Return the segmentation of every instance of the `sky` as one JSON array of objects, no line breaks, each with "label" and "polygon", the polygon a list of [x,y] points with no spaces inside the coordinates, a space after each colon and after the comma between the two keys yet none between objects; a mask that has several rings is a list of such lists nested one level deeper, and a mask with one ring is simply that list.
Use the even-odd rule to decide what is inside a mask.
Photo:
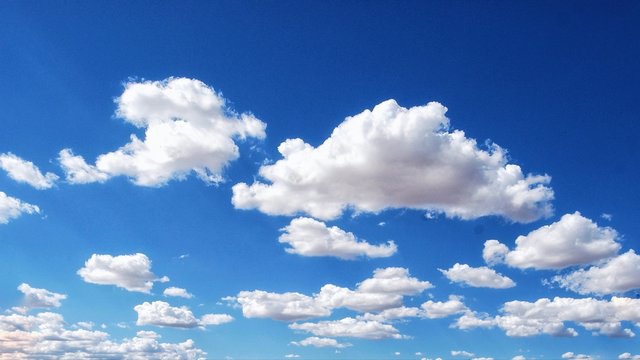
[{"label": "sky", "polygon": [[0,359],[490,359],[640,359],[640,193],[637,189],[640,82],[640,4],[636,2],[360,1],[225,1],[213,2],[177,1],[2,1],[0,11]]}]

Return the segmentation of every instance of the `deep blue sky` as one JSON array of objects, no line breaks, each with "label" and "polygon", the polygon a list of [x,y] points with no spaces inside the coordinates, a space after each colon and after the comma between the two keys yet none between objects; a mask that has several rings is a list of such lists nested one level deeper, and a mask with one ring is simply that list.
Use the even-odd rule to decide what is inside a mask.
[{"label": "deep blue sky", "polygon": [[[562,215],[578,211],[602,227],[609,226],[619,231],[622,250],[640,249],[640,193],[637,189],[640,98],[640,2],[509,2],[487,1],[422,2],[264,1],[243,2],[7,1],[0,3],[0,153],[12,153],[62,177],[51,190],[37,190],[0,173],[0,192],[41,207],[41,215],[24,215],[0,227],[0,310],[19,305],[22,294],[14,289],[23,282],[69,296],[56,311],[70,324],[83,320],[105,325],[114,340],[132,336],[141,329],[157,331],[167,343],[191,339],[212,358],[278,358],[294,353],[306,358],[390,358],[398,350],[400,358],[451,357],[450,350],[465,350],[481,356],[510,359],[519,353],[529,358],[556,358],[568,351],[609,358],[640,348],[638,340],[594,336],[576,324],[580,337],[560,338],[544,335],[514,339],[497,328],[465,331],[448,327],[456,318],[413,320],[395,325],[413,339],[395,340],[338,339],[354,344],[336,355],[332,349],[287,345],[308,336],[288,329],[286,322],[245,318],[240,309],[217,304],[221,298],[256,289],[280,293],[292,291],[313,295],[327,282],[352,289],[379,267],[405,267],[416,277],[436,285],[418,296],[405,298],[405,306],[418,306],[430,298],[444,302],[450,294],[463,295],[468,308],[495,315],[505,301],[560,297],[584,298],[588,296],[540,283],[559,272],[515,269],[504,265],[495,269],[518,283],[511,289],[474,288],[451,283],[438,270],[460,263],[483,267],[483,241],[496,238],[513,249],[516,237],[559,220]],[[328,223],[376,244],[393,239],[400,250],[389,258],[346,261],[330,257],[305,257],[286,253],[278,241],[279,229],[289,224],[291,216],[270,216],[256,210],[238,210],[231,204],[232,186],[240,182],[252,183],[263,159],[280,160],[277,146],[287,138],[300,138],[314,146],[320,145],[344,119],[391,98],[407,108],[437,101],[447,107],[451,126],[482,144],[488,139],[508,150],[510,162],[522,166],[524,173],[547,174],[552,177],[554,216],[523,225],[495,215],[468,220],[446,218],[424,219],[424,211],[398,209],[356,216],[349,212]],[[250,112],[267,124],[265,139],[239,142],[240,157],[224,168],[225,183],[209,187],[193,176],[155,188],[137,186],[121,175],[102,184],[70,185],[57,161],[59,150],[69,148],[92,164],[97,156],[125,145],[132,133],[144,138],[144,133],[114,115],[125,83],[162,80],[172,77],[196,78],[221,93],[236,112]],[[76,272],[92,254],[126,255],[140,252],[153,261],[152,272],[172,278],[169,284],[156,283],[151,295],[83,282]],[[199,331],[136,325],[135,305],[158,300],[189,306],[195,314],[229,313],[236,321]],[[197,297],[190,299],[162,297],[163,287],[181,286]],[[355,316],[352,311],[340,309],[328,319]],[[633,290],[617,296],[636,297]],[[610,300],[611,294],[594,298]]]}]

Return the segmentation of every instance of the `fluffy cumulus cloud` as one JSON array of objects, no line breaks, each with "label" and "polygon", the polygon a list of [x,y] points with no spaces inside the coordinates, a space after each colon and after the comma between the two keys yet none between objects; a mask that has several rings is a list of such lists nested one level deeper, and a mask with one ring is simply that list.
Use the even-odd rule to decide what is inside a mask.
[{"label": "fluffy cumulus cloud", "polygon": [[505,257],[509,252],[508,247],[497,240],[487,240],[484,244],[484,246],[482,255],[485,262],[490,266],[504,262]]},{"label": "fluffy cumulus cloud", "polygon": [[361,256],[365,256],[371,258],[388,257],[393,255],[397,250],[397,246],[393,241],[389,241],[385,244],[373,245],[365,241],[359,241],[354,234],[345,231],[335,226],[327,227],[325,223],[309,218],[302,217],[291,220],[291,223],[282,229],[283,233],[279,238],[279,242],[287,244],[291,246],[285,250],[289,253],[305,256],[331,256],[343,259],[353,259]]},{"label": "fluffy cumulus cloud", "polygon": [[26,183],[37,189],[48,189],[54,186],[56,180],[59,178],[56,174],[48,172],[44,174],[31,162],[23,159],[11,153],[0,154],[0,168],[7,172],[8,176],[17,182]]},{"label": "fluffy cumulus cloud", "polygon": [[160,337],[157,333],[149,331],[139,331],[134,338],[126,338],[119,342],[111,339],[109,333],[82,328],[68,329],[62,315],[50,312],[44,312],[36,315],[22,315],[18,314],[0,315],[0,358],[13,359],[150,359],[158,360],[175,359],[197,360],[205,359],[206,353],[195,346],[193,340],[189,339],[180,343],[163,343],[159,341]]},{"label": "fluffy cumulus cloud", "polygon": [[447,270],[439,269],[451,282],[462,283],[472,287],[476,287],[502,289],[514,287],[516,285],[514,281],[507,277],[498,273],[494,270],[487,267],[483,267],[473,268],[466,264],[455,263],[454,266]]},{"label": "fluffy cumulus cloud", "polygon": [[324,285],[317,294],[310,296],[294,292],[280,293],[272,293],[260,290],[248,291],[242,291],[235,297],[235,301],[242,307],[243,315],[247,317],[269,318],[284,321],[293,321],[328,316],[337,308],[345,308],[360,312],[381,311],[401,306],[403,296],[416,295],[433,286],[427,281],[422,281],[410,275],[406,268],[392,268],[376,269],[372,277],[361,282],[353,290],[331,284]]},{"label": "fluffy cumulus cloud", "polygon": [[422,304],[421,307],[424,312],[424,316],[431,319],[448,317],[449,316],[467,311],[468,310],[462,301],[462,297],[454,295],[450,295],[448,301],[444,302],[435,302],[430,300]]},{"label": "fluffy cumulus cloud", "polygon": [[566,352],[561,355],[562,360],[563,359],[574,360],[593,360],[593,357],[589,355],[583,354],[577,354],[573,352]]},{"label": "fluffy cumulus cloud", "polygon": [[5,192],[0,191],[0,224],[7,224],[10,220],[18,217],[23,214],[29,214],[40,213],[40,210],[38,206],[27,203],[15,198],[8,196]]},{"label": "fluffy cumulus cloud", "polygon": [[323,321],[315,323],[294,323],[289,325],[290,329],[303,331],[311,333],[317,336],[340,337],[351,337],[356,338],[371,339],[375,340],[388,338],[401,339],[403,337],[396,328],[391,325],[376,321],[370,321],[348,317],[339,320]]},{"label": "fluffy cumulus cloud", "polygon": [[505,331],[508,336],[523,337],[545,334],[556,336],[578,336],[577,331],[573,328],[565,326],[567,322],[576,324],[593,333],[613,337],[634,337],[635,335],[631,329],[625,328],[623,322],[629,322],[636,323],[640,321],[640,299],[636,299],[620,297],[612,297],[610,301],[591,298],[584,298],[580,299],[555,297],[553,300],[545,298],[533,302],[519,301],[506,302],[501,310],[502,314],[494,317],[469,311],[459,318],[453,326],[462,329],[498,327]]},{"label": "fluffy cumulus cloud", "polygon": [[137,253],[138,254],[116,256],[93,254],[85,263],[84,267],[76,271],[86,282],[95,284],[106,285],[113,285],[131,291],[149,293],[155,281],[159,281],[164,282],[169,280],[165,277],[159,279],[155,274],[151,272],[151,261],[145,254]]},{"label": "fluffy cumulus cloud", "polygon": [[524,269],[528,268],[543,269],[562,269],[570,266],[588,264],[615,255],[621,247],[617,241],[619,237],[616,231],[609,227],[601,227],[589,219],[583,216],[578,212],[571,214],[566,214],[557,222],[541,227],[524,236],[520,236],[515,240],[516,248],[506,253],[502,252],[504,248],[493,242],[486,242],[483,254],[487,253],[485,259],[497,259],[504,254],[504,261],[510,266]]},{"label": "fluffy cumulus cloud", "polygon": [[623,360],[640,360],[640,354],[632,355],[631,353],[627,352],[623,353],[618,356],[618,359]]},{"label": "fluffy cumulus cloud", "polygon": [[191,310],[187,307],[174,307],[167,303],[162,301],[156,301],[152,302],[145,302],[134,307],[138,315],[136,324],[140,326],[149,325],[164,327],[172,327],[185,328],[204,327],[210,325],[218,325],[234,321],[232,316],[225,314],[206,314],[199,319],[195,317]]},{"label": "fluffy cumulus cloud", "polygon": [[300,341],[296,342],[297,341],[291,342],[292,345],[305,347],[310,346],[322,348],[322,347],[341,348],[345,348],[353,345],[349,343],[341,343],[334,339],[330,338],[324,338],[318,337],[312,336],[314,337],[309,337]]},{"label": "fluffy cumulus cloud", "polygon": [[34,288],[23,282],[17,289],[24,294],[21,307],[14,307],[13,310],[23,313],[31,309],[42,308],[52,308],[61,306],[61,301],[67,298],[67,295],[57,293],[44,289],[38,288]]},{"label": "fluffy cumulus cloud", "polygon": [[508,163],[505,151],[495,144],[486,150],[480,149],[474,139],[467,138],[464,132],[450,129],[445,107],[435,102],[407,109],[400,106],[392,99],[354,116],[346,118],[321,145],[315,147],[299,139],[287,139],[277,148],[284,158],[273,164],[262,166],[258,174],[267,182],[239,183],[233,187],[233,204],[240,209],[257,209],[271,215],[291,215],[303,212],[320,219],[337,218],[347,207],[359,212],[377,212],[390,208],[406,208],[442,212],[448,216],[469,219],[487,215],[500,215],[514,221],[528,222],[551,214],[552,190],[546,186],[550,180],[549,176],[524,175],[519,166]]},{"label": "fluffy cumulus cloud", "polygon": [[470,358],[475,356],[475,354],[467,351],[461,350],[453,350],[450,352],[452,357],[468,357]]},{"label": "fluffy cumulus cloud", "polygon": [[193,294],[189,293],[186,289],[175,287],[168,287],[163,291],[163,295],[165,296],[174,297],[179,297],[186,298],[188,299],[193,298]]},{"label": "fluffy cumulus cloud", "polygon": [[561,287],[566,288],[581,294],[593,294],[602,295],[616,293],[622,293],[634,289],[640,288],[640,256],[635,253],[633,249],[616,257],[610,259],[597,266],[593,266],[587,269],[580,269],[566,275],[561,275],[554,277],[554,281],[558,283]]},{"label": "fluffy cumulus cloud", "polygon": [[144,130],[144,140],[132,133],[129,143],[114,151],[99,155],[94,165],[87,164],[83,158],[75,155],[67,148],[60,153],[60,163],[66,174],[67,182],[76,183],[101,182],[112,176],[126,176],[139,186],[160,186],[173,179],[183,179],[192,172],[204,181],[213,184],[222,181],[222,171],[229,162],[238,158],[240,152],[234,140],[250,138],[265,138],[265,124],[250,113],[237,114],[227,107],[225,99],[210,87],[198,80],[182,78],[170,78],[163,81],[147,81],[126,83],[124,92],[117,100],[117,116],[133,126]]}]

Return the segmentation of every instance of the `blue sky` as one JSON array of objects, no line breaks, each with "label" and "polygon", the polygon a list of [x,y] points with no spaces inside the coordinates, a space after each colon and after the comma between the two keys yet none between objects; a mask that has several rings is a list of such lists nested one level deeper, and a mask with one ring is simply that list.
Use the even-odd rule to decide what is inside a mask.
[{"label": "blue sky", "polygon": [[278,359],[286,356],[313,359],[514,359],[639,359],[640,305],[640,242],[637,146],[640,70],[640,5],[633,2],[502,3],[498,2],[50,2],[10,1],[0,4],[0,122],[0,359],[26,354],[32,358],[91,358]]}]

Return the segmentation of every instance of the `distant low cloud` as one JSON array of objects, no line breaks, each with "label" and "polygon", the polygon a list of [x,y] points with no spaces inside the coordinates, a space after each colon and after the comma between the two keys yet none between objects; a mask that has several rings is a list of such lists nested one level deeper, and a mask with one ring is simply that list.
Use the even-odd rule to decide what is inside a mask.
[{"label": "distant low cloud", "polygon": [[174,297],[179,297],[186,298],[188,299],[193,298],[193,294],[189,293],[186,289],[175,287],[168,287],[163,291],[163,295],[165,296]]},{"label": "distant low cloud", "polygon": [[329,338],[311,337],[307,338],[297,342],[291,342],[292,345],[305,347],[310,346],[321,348],[325,347],[338,348],[338,349],[353,346],[349,343],[340,343],[335,339]]},{"label": "distant low cloud", "polygon": [[147,325],[151,325],[163,327],[173,327],[184,328],[205,327],[211,325],[219,325],[233,321],[233,317],[226,314],[209,314],[203,315],[200,319],[196,318],[190,309],[186,306],[178,307],[174,307],[167,303],[162,301],[156,301],[152,302],[145,302],[133,308],[138,313],[138,318],[135,324],[140,326]]},{"label": "distant low cloud", "polygon": [[93,254],[85,263],[84,267],[76,271],[86,282],[95,284],[106,285],[114,285],[129,291],[149,293],[155,281],[165,282],[169,279],[165,277],[160,278],[151,272],[151,262],[145,254],[137,253],[138,254],[116,256]]},{"label": "distant low cloud", "polygon": [[397,250],[397,246],[393,241],[389,241],[385,244],[373,245],[363,240],[358,240],[354,234],[345,231],[335,226],[327,227],[325,223],[309,218],[302,217],[291,220],[291,223],[282,229],[283,233],[279,238],[280,242],[291,246],[285,250],[289,253],[296,254],[303,256],[331,256],[343,259],[354,259],[361,256],[372,258],[388,257],[393,255]]},{"label": "distant low cloud", "polygon": [[139,139],[134,133],[130,137],[130,142],[118,149],[98,156],[95,165],[88,165],[83,157],[74,155],[71,149],[63,149],[59,156],[60,164],[65,172],[67,181],[75,184],[105,181],[112,176],[127,176],[137,185],[154,187],[163,185],[172,180],[180,180],[193,173],[206,183],[215,184],[222,181],[222,171],[230,162],[238,158],[239,152],[235,140],[250,138],[264,139],[266,125],[250,113],[236,114],[228,107],[224,98],[210,87],[198,80],[183,78],[170,78],[163,81],[128,82],[123,93],[116,101],[118,107],[116,115],[128,123],[145,130],[145,139]]},{"label": "distant low cloud", "polygon": [[25,295],[24,296],[21,306],[12,308],[14,309],[12,310],[24,313],[32,309],[41,308],[55,308],[61,306],[61,301],[66,299],[68,295],[53,292],[42,288],[34,288],[24,282],[16,288]]},{"label": "distant low cloud", "polygon": [[317,336],[340,337],[347,337],[369,339],[378,340],[388,338],[401,339],[403,337],[395,327],[391,325],[376,321],[367,321],[349,317],[338,320],[323,321],[315,323],[294,323],[289,325],[290,329],[309,332]]},{"label": "distant low cloud", "polygon": [[27,203],[19,199],[8,196],[5,192],[0,191],[0,224],[7,224],[11,220],[16,218],[23,214],[29,214],[40,213],[40,210],[38,206]]},{"label": "distant low cloud", "polygon": [[48,172],[44,174],[31,162],[23,159],[11,153],[2,153],[0,156],[0,168],[7,172],[8,176],[15,181],[28,184],[33,187],[40,190],[48,189],[54,186],[55,182],[59,178],[56,174]]},{"label": "distant low cloud", "polygon": [[387,100],[369,110],[345,119],[320,146],[315,147],[299,139],[287,139],[277,148],[283,158],[274,164],[261,166],[259,174],[265,182],[257,181],[252,184],[241,183],[234,185],[232,203],[238,209],[257,209],[269,215],[292,215],[303,213],[325,220],[338,218],[347,207],[357,212],[377,212],[392,208],[406,208],[442,213],[449,217],[472,219],[488,215],[498,215],[517,222],[530,222],[552,214],[553,191],[546,185],[551,181],[548,175],[524,175],[520,167],[509,163],[504,150],[495,144],[489,145],[487,151],[478,147],[476,140],[467,137],[463,131],[450,129],[445,107],[435,102],[407,109],[398,105],[394,100]]},{"label": "distant low cloud", "polygon": [[583,354],[577,354],[573,352],[566,352],[561,355],[562,360],[563,359],[572,360],[593,360],[593,357],[589,355]]},{"label": "distant low cloud", "polygon": [[451,282],[460,283],[473,287],[489,288],[502,289],[514,287],[516,285],[514,281],[507,277],[498,273],[494,270],[487,267],[481,267],[475,268],[465,264],[456,263],[450,269],[446,270],[439,269]]},{"label": "distant low cloud", "polygon": [[475,356],[475,354],[467,351],[461,350],[453,350],[450,352],[452,357],[465,357],[470,358]]}]

